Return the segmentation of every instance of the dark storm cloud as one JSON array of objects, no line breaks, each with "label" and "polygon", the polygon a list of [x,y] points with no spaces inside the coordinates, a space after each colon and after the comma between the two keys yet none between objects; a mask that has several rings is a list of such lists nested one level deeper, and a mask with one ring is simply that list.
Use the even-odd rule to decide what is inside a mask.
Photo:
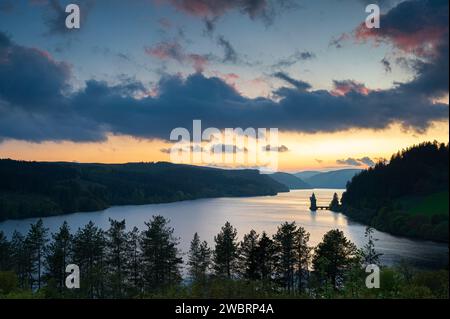
[{"label": "dark storm cloud", "polygon": [[334,80],[333,83],[334,88],[333,93],[341,95],[346,95],[351,92],[354,92],[360,94],[367,95],[370,91],[364,84],[353,80]]},{"label": "dark storm cloud", "polygon": [[26,48],[13,44],[6,35],[0,33],[0,95],[9,102],[15,105],[31,106],[35,109],[40,108],[48,108],[51,101],[59,101],[63,98],[62,95],[67,86],[70,75],[70,68],[68,64],[54,61],[47,52],[32,48]]},{"label": "dark storm cloud", "polygon": [[301,91],[305,91],[309,89],[311,89],[311,85],[309,83],[299,80],[297,80],[291,77],[287,74],[283,72],[278,72],[273,75],[273,76],[280,79],[284,81]]},{"label": "dark storm cloud", "polygon": [[381,29],[368,29],[362,23],[355,32],[356,39],[363,41],[372,40],[376,42],[385,42],[390,43],[398,49],[406,53],[415,55],[417,59],[412,62],[415,77],[411,82],[401,85],[401,89],[411,92],[420,92],[424,94],[438,97],[448,94],[449,80],[449,66],[448,62],[449,46],[449,0],[417,0],[402,2],[381,17]]},{"label": "dark storm cloud", "polygon": [[1,32],[0,33],[0,49],[9,47],[11,45],[11,41],[9,37],[5,34]]},{"label": "dark storm cloud", "polygon": [[14,3],[10,0],[2,0],[4,1],[0,2],[0,12],[11,12],[14,8]]},{"label": "dark storm cloud", "polygon": [[15,44],[5,35],[0,32],[0,139],[12,138],[33,141],[57,140],[94,141],[105,139],[107,133],[132,135],[138,137],[168,139],[173,128],[180,127],[191,129],[193,120],[200,119],[203,127],[230,128],[278,128],[282,131],[311,132],[332,132],[355,128],[383,129],[394,123],[400,123],[405,127],[421,131],[425,129],[435,120],[448,119],[448,106],[443,104],[433,104],[425,93],[404,90],[404,86],[384,90],[361,93],[357,90],[351,90],[339,95],[323,90],[304,90],[305,84],[287,77],[283,77],[293,88],[285,87],[276,91],[277,101],[267,98],[249,98],[242,95],[221,79],[213,77],[208,78],[199,72],[184,79],[177,76],[166,76],[160,80],[157,90],[158,96],[147,96],[148,89],[143,84],[132,79],[124,79],[117,85],[109,85],[103,82],[87,81],[84,88],[74,92],[67,84],[72,77],[70,68],[67,64],[56,61],[47,53]]}]

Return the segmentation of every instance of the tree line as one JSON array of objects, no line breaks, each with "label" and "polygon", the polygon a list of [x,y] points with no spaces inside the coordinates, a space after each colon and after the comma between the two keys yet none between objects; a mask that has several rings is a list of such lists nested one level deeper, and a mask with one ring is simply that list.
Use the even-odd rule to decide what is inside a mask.
[{"label": "tree line", "polygon": [[[449,170],[449,145],[436,142],[428,142],[410,147],[393,155],[388,163],[384,161],[380,162],[374,167],[364,171],[354,177],[349,183],[342,197],[342,211],[353,219],[381,230],[395,234],[405,236],[448,242],[449,219],[448,202]],[[411,213],[409,206],[414,206],[415,202],[423,202],[420,212]],[[439,202],[435,200],[427,200],[427,196],[440,193],[447,194],[446,198],[436,197]]]},{"label": "tree line", "polygon": [[[0,232],[1,271],[12,271],[16,274],[19,287],[37,291],[45,285],[50,286],[60,293],[65,293],[66,265],[73,263],[80,267],[82,280],[80,294],[85,297],[94,298],[114,297],[119,298],[148,293],[159,293],[182,283],[182,255],[178,247],[179,241],[173,234],[174,230],[168,224],[168,220],[161,216],[154,216],[146,225],[146,229],[141,232],[136,228],[127,232],[125,221],[110,220],[109,230],[103,231],[91,222],[72,235],[68,224],[65,221],[56,233],[49,235],[41,219],[31,226],[26,237],[15,231],[10,241]],[[264,232],[260,234],[253,230],[244,236],[242,241],[238,241],[236,230],[228,221],[214,238],[215,248],[211,248],[195,234],[192,240],[186,263],[189,280],[194,283],[205,283],[211,277],[227,279],[242,279],[261,282],[268,286],[277,286],[289,292],[302,292],[306,286],[311,266],[319,273],[321,280],[328,281],[336,290],[340,286],[343,272],[354,264],[359,262],[359,252],[355,245],[346,239],[340,230],[332,230],[324,236],[324,241],[317,246],[314,255],[309,244],[309,232],[293,223],[284,223],[278,229],[277,233],[270,237]]]},{"label": "tree line", "polygon": [[112,206],[125,205],[136,205],[172,202],[202,198],[276,195],[279,192],[288,192],[288,188],[256,170],[228,170],[163,163],[94,164],[29,162],[0,159],[0,220],[53,216],[77,212],[91,212],[105,209]]},{"label": "tree line", "polygon": [[[186,257],[178,249],[179,239],[174,236],[174,229],[169,226],[169,221],[161,216],[154,216],[140,232],[136,227],[127,231],[125,221],[110,220],[110,228],[104,231],[91,222],[73,234],[65,221],[57,232],[50,235],[41,219],[32,225],[26,235],[15,232],[9,241],[0,230],[0,295],[11,293],[15,290],[26,291],[32,296],[51,298],[93,298],[195,297],[206,298],[214,296],[227,297],[240,294],[246,297],[303,296],[316,298],[329,297],[344,291],[354,297],[362,291],[367,291],[364,280],[367,275],[363,268],[370,264],[379,264],[380,254],[376,253],[372,229],[368,228],[366,233],[367,244],[359,250],[339,229],[331,230],[324,235],[323,241],[313,248],[309,243],[309,233],[294,222],[281,224],[273,236],[252,230],[239,241],[236,230],[228,221],[214,238],[214,248],[210,246],[195,233]],[[67,264],[76,264],[80,267],[81,281],[80,289],[69,290],[65,286]]]}]

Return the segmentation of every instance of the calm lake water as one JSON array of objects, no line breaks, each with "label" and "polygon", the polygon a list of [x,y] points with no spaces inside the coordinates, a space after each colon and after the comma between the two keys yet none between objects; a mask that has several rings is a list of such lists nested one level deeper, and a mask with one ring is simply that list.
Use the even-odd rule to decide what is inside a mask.
[{"label": "calm lake water", "polygon": [[[252,229],[260,233],[264,230],[270,234],[274,234],[281,223],[294,221],[305,228],[311,234],[310,245],[316,245],[321,241],[324,234],[331,229],[341,229],[350,240],[361,248],[366,242],[364,236],[365,226],[347,219],[344,215],[327,211],[310,212],[308,208],[311,190],[283,193],[273,197],[233,198],[206,199],[165,204],[113,207],[103,211],[88,213],[79,213],[61,216],[43,218],[45,226],[49,228],[51,232],[55,232],[63,222],[67,220],[73,232],[91,221],[105,230],[109,225],[109,218],[120,220],[126,219],[128,229],[137,226],[141,231],[145,227],[144,223],[154,215],[161,215],[171,220],[170,224],[175,230],[175,235],[180,238],[180,248],[185,253],[189,249],[189,245],[194,233],[198,232],[202,240],[207,240],[211,245],[215,235],[219,232],[222,225],[227,221],[237,228],[240,239]],[[448,264],[448,245],[424,241],[411,240],[393,236],[379,231],[375,232],[377,250],[383,254],[382,261],[384,265],[393,265],[403,260],[420,268],[438,268]],[[12,220],[0,223],[0,228],[9,238],[15,230],[25,234],[28,230],[30,225],[38,219],[27,219],[25,220]],[[315,190],[319,205],[328,205],[334,193],[342,194],[342,190]]]}]

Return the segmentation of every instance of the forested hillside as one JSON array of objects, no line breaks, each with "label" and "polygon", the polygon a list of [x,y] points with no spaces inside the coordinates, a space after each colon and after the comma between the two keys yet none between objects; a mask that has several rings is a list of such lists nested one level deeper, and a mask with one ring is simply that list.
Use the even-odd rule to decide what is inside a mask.
[{"label": "forested hillside", "polygon": [[119,165],[91,164],[26,162],[8,160],[0,160],[0,220],[48,216],[76,212],[101,210],[114,205],[134,205],[169,202],[202,198],[274,195],[288,190],[289,189],[256,170],[226,170],[165,163],[134,163]]},{"label": "forested hillside", "polygon": [[448,241],[448,221],[449,217],[448,200],[449,174],[449,146],[435,142],[417,145],[393,155],[389,163],[380,163],[354,177],[347,187],[347,191],[343,195],[342,201],[344,213],[356,220],[373,226],[381,230],[400,235],[442,241]]}]

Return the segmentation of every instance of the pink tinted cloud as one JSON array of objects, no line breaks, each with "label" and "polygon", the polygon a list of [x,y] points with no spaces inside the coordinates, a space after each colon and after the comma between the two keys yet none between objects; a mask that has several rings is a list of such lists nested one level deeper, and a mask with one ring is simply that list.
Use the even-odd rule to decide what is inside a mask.
[{"label": "pink tinted cloud", "polygon": [[189,54],[187,58],[191,63],[196,71],[196,72],[203,73],[208,63],[208,59],[204,56],[196,54]]},{"label": "pink tinted cloud", "polygon": [[184,53],[182,48],[180,44],[176,42],[162,42],[150,47],[146,47],[145,52],[149,55],[156,58],[163,60],[173,59],[179,62],[182,62],[184,58]]},{"label": "pink tinted cloud", "polygon": [[[155,3],[160,4],[170,4],[178,10],[194,16],[205,17],[215,17],[220,16],[231,10],[237,10],[246,13],[252,18],[253,18],[265,12],[269,4],[269,0],[154,0]],[[283,0],[282,3],[287,3],[287,0]]]},{"label": "pink tinted cloud", "polygon": [[162,60],[174,60],[182,64],[189,64],[194,68],[196,72],[204,72],[209,61],[207,56],[198,54],[187,54],[179,43],[175,42],[162,42],[150,47],[146,47],[145,52],[149,55],[155,58]]},{"label": "pink tinted cloud", "polygon": [[342,81],[334,81],[334,88],[331,93],[337,96],[344,96],[351,92],[360,93],[358,94],[367,95],[372,91],[366,87],[363,83],[361,83],[351,80],[344,80]]},{"label": "pink tinted cloud", "polygon": [[402,51],[420,56],[425,56],[434,55],[439,45],[441,44],[444,37],[448,32],[448,27],[447,29],[437,26],[433,26],[425,27],[415,32],[403,32],[400,30],[393,28],[386,27],[382,29],[370,29],[366,27],[365,23],[362,23],[355,31],[355,39],[360,42],[372,40],[377,44],[384,42],[389,42]]}]

